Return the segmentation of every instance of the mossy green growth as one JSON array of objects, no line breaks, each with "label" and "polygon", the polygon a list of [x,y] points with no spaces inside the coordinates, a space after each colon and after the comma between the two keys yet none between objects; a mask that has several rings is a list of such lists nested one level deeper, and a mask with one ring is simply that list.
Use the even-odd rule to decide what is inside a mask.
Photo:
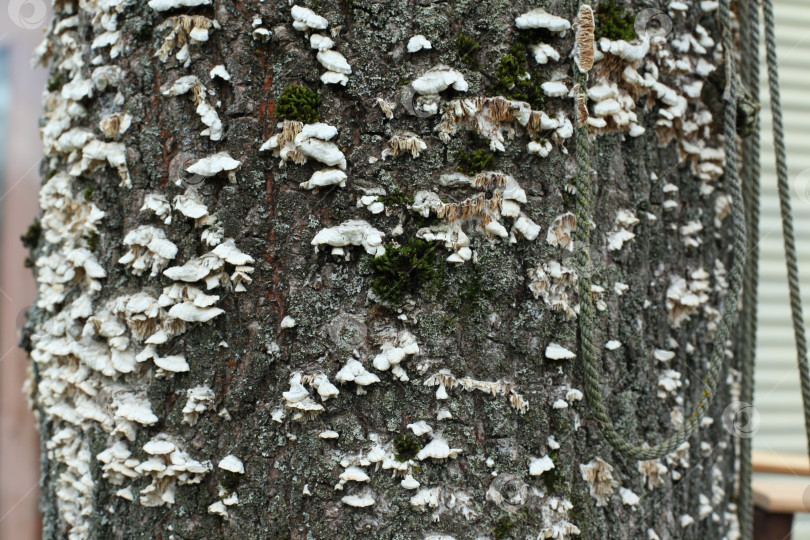
[{"label": "mossy green growth", "polygon": [[603,37],[613,40],[618,40],[631,41],[637,38],[634,26],[635,18],[633,14],[622,6],[616,4],[615,0],[600,3],[599,7],[596,13],[595,35],[595,39],[598,40]]},{"label": "mossy green growth", "polygon": [[89,186],[84,190],[83,194],[85,201],[91,201],[93,197],[95,189],[93,186]]},{"label": "mossy green growth", "polygon": [[394,438],[395,459],[400,462],[404,462],[414,458],[422,448],[420,443],[413,437],[407,434],[399,434]]},{"label": "mossy green growth", "polygon": [[469,175],[473,175],[496,166],[496,159],[493,153],[483,150],[479,150],[468,152],[462,149],[458,153],[458,167],[459,171]]},{"label": "mossy green growth", "polygon": [[241,475],[237,473],[230,471],[223,471],[223,475],[220,481],[220,485],[227,491],[232,491],[236,489],[241,481]]},{"label": "mossy green growth", "polygon": [[462,33],[459,33],[456,37],[456,49],[459,60],[472,69],[478,70],[480,68],[480,64],[476,56],[480,49],[480,44],[473,38]]},{"label": "mossy green growth", "polygon": [[152,26],[144,24],[137,31],[135,36],[137,41],[141,42],[145,42],[151,40],[153,33]]},{"label": "mossy green growth", "polygon": [[98,246],[99,240],[99,236],[97,232],[93,231],[82,237],[86,240],[89,249],[94,252],[95,252]]},{"label": "mossy green growth", "polygon": [[493,532],[495,539],[506,539],[512,537],[511,533],[515,526],[515,524],[509,516],[504,516],[499,518],[495,525]]},{"label": "mossy green growth", "polygon": [[47,85],[47,89],[49,92],[53,92],[61,88],[63,81],[63,75],[60,73],[58,73],[48,81]]},{"label": "mossy green growth", "polygon": [[290,85],[284,91],[282,95],[278,100],[275,112],[277,118],[284,120],[296,120],[309,124],[318,122],[319,118],[318,108],[321,103],[321,98],[314,92],[305,87],[297,85]]},{"label": "mossy green growth", "polygon": [[510,49],[510,53],[501,58],[496,71],[496,81],[490,90],[490,95],[501,95],[510,99],[528,102],[536,111],[543,108],[545,101],[545,97],[541,87],[542,77],[539,72],[530,73],[527,68],[527,57],[525,47],[521,45],[515,45]]},{"label": "mossy green growth", "polygon": [[42,229],[39,219],[35,219],[28,228],[25,234],[20,237],[23,246],[29,249],[34,249],[38,244]]},{"label": "mossy green growth", "polygon": [[389,207],[397,207],[404,208],[414,203],[414,199],[401,192],[399,189],[395,189],[391,195],[383,196],[378,197],[378,201]]},{"label": "mossy green growth", "polygon": [[371,265],[375,272],[379,275],[373,284],[373,292],[381,298],[394,302],[400,301],[405,293],[414,293],[424,284],[434,278],[436,274],[435,263],[435,246],[425,241],[417,239],[409,239],[406,244],[397,246],[393,245],[386,246],[385,254],[372,260]]}]

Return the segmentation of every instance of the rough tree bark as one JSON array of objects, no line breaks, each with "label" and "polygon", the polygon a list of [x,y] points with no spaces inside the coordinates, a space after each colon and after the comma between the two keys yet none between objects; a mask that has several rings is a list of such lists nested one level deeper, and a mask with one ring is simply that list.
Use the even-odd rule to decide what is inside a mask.
[{"label": "rough tree bark", "polygon": [[[551,6],[520,0],[380,0],[235,2],[220,0],[55,0],[55,20],[38,54],[53,67],[45,98],[42,216],[28,236],[40,292],[23,340],[32,357],[31,395],[42,433],[43,507],[46,538],[737,538],[734,499],[734,440],[719,420],[735,389],[732,369],[702,431],[682,450],[657,462],[635,463],[612,451],[589,416],[577,350],[577,289],[569,235],[577,223],[570,183],[575,173],[573,127],[578,121],[572,79],[576,2],[556,1]],[[647,11],[648,1],[595,5],[598,51],[588,88],[595,215],[591,251],[607,402],[623,433],[652,443],[675,430],[697,400],[725,294],[729,202],[724,190],[720,123],[723,68],[716,5],[711,2],[672,3],[668,12]]]}]

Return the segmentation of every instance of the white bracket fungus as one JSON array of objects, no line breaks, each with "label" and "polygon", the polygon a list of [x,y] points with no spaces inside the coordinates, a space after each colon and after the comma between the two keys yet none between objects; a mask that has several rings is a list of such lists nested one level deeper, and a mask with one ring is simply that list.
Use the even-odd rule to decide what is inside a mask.
[{"label": "white bracket fungus", "polygon": [[420,351],[414,335],[410,332],[406,330],[402,330],[393,339],[385,342],[382,346],[382,351],[374,358],[373,363],[374,367],[381,371],[387,371],[389,368],[397,378],[402,381],[408,381],[409,379],[406,373],[400,364],[408,355],[414,356],[418,355]]},{"label": "white bracket fungus", "polygon": [[427,149],[426,143],[416,135],[410,132],[402,132],[393,135],[388,142],[388,146],[384,149],[381,155],[383,161],[390,156],[395,157],[406,152],[410,153],[413,158],[418,158],[423,150]]},{"label": "white bracket fungus", "polygon": [[339,255],[345,254],[343,248],[350,245],[363,247],[368,254],[378,257],[385,253],[385,249],[382,244],[385,233],[379,231],[363,220],[350,220],[338,226],[322,230],[316,234],[311,243],[318,250],[318,246],[328,245],[333,247],[332,254]]},{"label": "white bracket fungus", "polygon": [[163,230],[151,226],[143,225],[125,235],[124,244],[131,249],[119,259],[118,263],[131,266],[133,274],[140,275],[151,269],[151,276],[155,276],[177,255],[177,246],[167,239]]},{"label": "white bracket fungus", "polygon": [[289,316],[285,316],[282,320],[280,326],[282,329],[286,329],[295,327],[296,325],[296,320],[293,318]]},{"label": "white bracket fungus", "polygon": [[533,476],[539,476],[555,467],[552,459],[548,456],[544,456],[544,457],[532,460],[529,465],[529,474]]},{"label": "white bracket fungus", "polygon": [[420,436],[432,432],[432,427],[428,425],[425,421],[420,421],[415,423],[409,424],[406,427],[407,429],[411,429],[416,436]]},{"label": "white bracket fungus", "polygon": [[363,393],[362,387],[381,381],[378,376],[366,370],[360,362],[354,359],[350,359],[347,363],[335,376],[335,380],[342,384],[349,382],[355,382],[358,386],[358,394]]},{"label": "white bracket fungus", "polygon": [[423,386],[438,386],[436,397],[441,400],[448,399],[447,389],[453,389],[459,386],[466,391],[480,391],[495,396],[508,396],[509,404],[521,414],[524,414],[529,409],[529,403],[522,395],[517,392],[517,385],[503,380],[499,380],[494,382],[477,380],[469,377],[464,377],[460,379],[456,378],[449,370],[441,369],[438,373],[434,374],[423,382]]},{"label": "white bracket fungus", "polygon": [[161,93],[165,96],[179,96],[190,92],[193,101],[196,107],[196,111],[207,128],[200,133],[203,136],[207,136],[213,141],[218,141],[222,139],[223,126],[215,108],[207,102],[207,89],[199,80],[195,75],[180,77],[173,83],[168,83],[161,88]]},{"label": "white bracket fungus", "polygon": [[336,128],[327,124],[319,123],[306,125],[296,121],[285,121],[277,125],[281,130],[280,134],[273,136],[260,147],[260,151],[272,150],[273,154],[281,158],[282,167],[289,160],[299,164],[305,164],[308,156],[330,166],[338,166],[341,170],[346,170],[346,160],[344,155],[336,145],[328,141],[336,136],[337,132]]},{"label": "white bracket fungus", "polygon": [[184,63],[184,67],[189,67],[191,60],[189,46],[208,41],[210,29],[221,29],[218,22],[203,16],[195,15],[180,15],[169,19],[156,28],[160,31],[167,28],[172,28],[164,39],[163,44],[156,54],[161,61],[165,63],[168,59],[169,54],[178,46],[179,50],[176,55],[177,60]]},{"label": "white bracket fungus", "polygon": [[638,506],[640,501],[640,497],[629,489],[620,486],[619,491],[623,504],[629,506]]},{"label": "white bracket fungus", "polygon": [[241,162],[232,158],[228,152],[224,151],[201,159],[188,167],[186,171],[192,174],[198,174],[206,178],[211,177],[223,172],[226,172],[231,183],[235,183],[236,179],[235,175],[235,171],[241,166]]},{"label": "white bracket fungus", "polygon": [[239,474],[245,474],[244,463],[238,458],[232,455],[228,455],[218,462],[218,468],[227,471]]},{"label": "white bracket fungus", "polygon": [[574,320],[577,316],[574,305],[577,292],[578,277],[574,270],[555,261],[551,261],[529,270],[528,275],[530,279],[529,288],[535,298],[542,298],[545,304],[554,310],[563,312],[567,320]]},{"label": "white bracket fungus", "polygon": [[422,34],[411,37],[407,45],[407,51],[410,53],[415,53],[424,49],[432,49],[431,42]]},{"label": "white bracket fungus", "polygon": [[536,8],[515,18],[515,24],[518,29],[533,29],[542,28],[547,29],[553,32],[559,32],[563,33],[567,30],[571,28],[570,22],[563,18],[551,14],[540,8]]},{"label": "white bracket fungus", "polygon": [[231,77],[227,70],[226,70],[225,66],[220,64],[214,67],[209,73],[209,75],[212,80],[218,77],[225,81],[230,81]]},{"label": "white bracket fungus", "polygon": [[361,508],[371,506],[375,504],[375,500],[372,493],[370,491],[366,491],[361,494],[355,495],[350,495],[342,497],[341,502],[349,506]]},{"label": "white bracket fungus", "polygon": [[545,64],[550,60],[559,61],[561,57],[558,51],[551,46],[544,43],[540,43],[530,47],[535,61],[539,64]]},{"label": "white bracket fungus", "polygon": [[450,87],[457,91],[466,92],[469,88],[468,84],[461,73],[454,69],[444,65],[435,66],[411,83],[413,90],[422,95],[435,95]]},{"label": "white bracket fungus", "polygon": [[614,479],[612,473],[613,467],[598,457],[588,463],[579,465],[582,478],[588,483],[591,496],[597,501],[597,506],[606,506],[609,498],[618,484]]},{"label": "white bracket fungus", "polygon": [[211,4],[211,0],[149,0],[148,5],[151,8],[157,11],[166,11],[174,9],[196,7]]},{"label": "white bracket fungus", "polygon": [[291,9],[291,14],[294,20],[293,26],[296,30],[305,31],[312,29],[317,30],[322,30],[328,28],[328,20],[317,14],[310,9],[302,6],[294,5]]},{"label": "white bracket fungus", "polygon": [[159,218],[163,220],[164,224],[170,225],[172,220],[171,211],[171,206],[165,196],[160,194],[152,193],[145,196],[143,205],[140,209],[141,212],[149,211],[154,213]]},{"label": "white bracket fungus", "polygon": [[330,49],[325,50],[320,50],[315,57],[328,72],[338,73],[348,75],[352,73],[352,69],[344,56],[340,53]]},{"label": "white bracket fungus", "polygon": [[200,414],[213,407],[215,396],[213,390],[206,386],[197,386],[187,390],[187,401],[182,411],[183,417],[182,423],[190,425],[195,425]]},{"label": "white bracket fungus", "polygon": [[340,187],[346,187],[347,174],[339,169],[326,169],[314,172],[309,180],[300,184],[300,187],[304,189],[310,190],[333,185],[337,185]]}]

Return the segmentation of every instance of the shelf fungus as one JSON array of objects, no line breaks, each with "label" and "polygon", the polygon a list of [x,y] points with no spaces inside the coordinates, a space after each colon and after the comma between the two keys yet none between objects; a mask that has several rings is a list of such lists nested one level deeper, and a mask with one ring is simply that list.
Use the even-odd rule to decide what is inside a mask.
[{"label": "shelf fungus", "polygon": [[150,212],[154,213],[156,217],[163,220],[163,223],[167,225],[171,224],[172,220],[171,211],[171,206],[165,196],[157,193],[150,193],[145,196],[140,212]]},{"label": "shelf fungus", "polygon": [[373,494],[369,489],[359,494],[348,495],[341,498],[341,502],[346,505],[359,508],[363,508],[371,506],[375,504],[375,500]]},{"label": "shelf fungus", "polygon": [[81,149],[82,159],[73,165],[70,170],[71,176],[82,176],[94,170],[101,164],[105,163],[116,169],[121,180],[121,187],[132,188],[131,180],[126,160],[126,148],[123,143],[113,142],[104,142],[96,140],[90,140]]},{"label": "shelf fungus", "polygon": [[580,7],[576,23],[576,34],[574,54],[576,63],[581,73],[587,73],[593,67],[595,46],[594,35],[595,27],[593,9],[588,5],[583,3]]},{"label": "shelf fungus", "polygon": [[187,399],[186,404],[182,410],[183,418],[182,423],[187,424],[192,426],[196,425],[199,415],[212,408],[213,408],[215,396],[213,390],[206,386],[196,386],[186,391]]},{"label": "shelf fungus", "polygon": [[616,251],[621,250],[624,245],[634,239],[635,235],[631,230],[640,222],[633,212],[626,210],[619,210],[616,216],[614,224],[614,230],[607,234],[607,247],[608,251]]},{"label": "shelf fungus", "polygon": [[124,244],[129,247],[129,251],[119,259],[117,263],[131,266],[133,275],[141,275],[151,269],[151,276],[157,276],[177,254],[177,246],[169,240],[163,230],[152,226],[143,225],[125,235]]},{"label": "shelf fungus", "polygon": [[564,34],[565,31],[571,28],[570,22],[563,18],[551,14],[540,8],[536,8],[515,18],[515,24],[518,29],[546,29],[553,32],[558,32]]},{"label": "shelf fungus", "polygon": [[207,136],[213,141],[217,141],[221,140],[223,131],[222,123],[215,108],[207,101],[207,89],[194,74],[180,78],[172,83],[168,83],[160,88],[163,96],[179,96],[189,93],[203,124],[208,127],[200,133],[203,136]]},{"label": "shelf fungus", "polygon": [[350,359],[347,363],[335,376],[335,380],[342,384],[353,382],[358,386],[357,391],[359,395],[365,393],[364,386],[380,382],[379,376],[366,370],[362,364],[358,360]]},{"label": "shelf fungus", "polygon": [[609,498],[613,493],[618,484],[614,479],[612,473],[613,467],[598,457],[586,464],[580,464],[579,466],[582,478],[585,480],[589,487],[590,494],[596,501],[596,506],[606,506]]},{"label": "shelf fungus", "polygon": [[291,7],[291,14],[294,20],[293,22],[293,26],[297,31],[320,30],[325,30],[328,26],[328,20],[317,14],[311,9],[301,6],[296,5]]},{"label": "shelf fungus", "polygon": [[552,261],[542,264],[534,269],[530,269],[528,273],[530,290],[535,298],[542,298],[545,304],[554,310],[563,312],[568,320],[576,319],[577,315],[575,304],[577,297],[578,276],[574,270],[556,261]]},{"label": "shelf fungus", "polygon": [[457,378],[448,369],[443,369],[426,379],[423,383],[424,386],[438,386],[436,394],[437,399],[443,400],[449,398],[447,391],[460,387],[466,391],[480,391],[493,396],[506,396],[510,406],[523,415],[529,410],[529,402],[517,390],[517,386],[511,382],[500,380],[492,382],[473,379],[469,377]]},{"label": "shelf fungus", "polygon": [[201,482],[204,475],[211,471],[212,467],[209,461],[201,462],[192,458],[174,441],[166,434],[160,434],[148,442],[144,447],[144,451],[150,455],[149,459],[136,466],[134,470],[140,474],[152,478],[151,484],[140,491],[140,504],[146,507],[155,507],[174,504],[177,485],[197,484]]},{"label": "shelf fungus", "polygon": [[413,356],[418,355],[420,351],[414,335],[407,330],[403,330],[383,343],[381,352],[377,354],[373,361],[374,367],[381,371],[386,371],[390,369],[395,377],[402,381],[408,381],[409,379],[407,374],[400,364],[407,356]]},{"label": "shelf fungus", "polygon": [[388,142],[387,146],[383,151],[381,155],[382,160],[385,161],[388,156],[395,157],[408,152],[414,158],[418,158],[423,150],[427,149],[426,143],[419,137],[415,134],[410,132],[401,132],[392,136]]},{"label": "shelf fungus", "polygon": [[550,60],[555,61],[559,61],[561,57],[558,51],[550,45],[544,43],[540,43],[531,46],[531,50],[535,61],[539,64],[546,64]]},{"label": "shelf fungus", "polygon": [[220,469],[234,473],[240,474],[244,474],[245,472],[244,464],[240,459],[233,455],[228,455],[221,460],[220,460],[217,466]]},{"label": "shelf fungus", "polygon": [[174,9],[185,8],[190,8],[200,6],[210,5],[212,0],[149,0],[148,4],[150,8],[160,12]]},{"label": "shelf fungus", "polygon": [[568,212],[557,217],[549,228],[546,239],[547,243],[553,246],[557,246],[565,250],[574,251],[574,243],[572,233],[576,231],[577,225],[577,220],[575,214]]},{"label": "shelf fungus", "polygon": [[701,306],[708,302],[710,289],[709,280],[710,275],[701,268],[690,273],[688,280],[679,276],[672,276],[666,295],[666,305],[669,315],[669,322],[673,328],[679,328],[683,321],[687,320]]},{"label": "shelf fungus", "polygon": [[351,481],[360,483],[361,482],[367,482],[371,479],[362,468],[354,466],[349,466],[339,476],[340,482],[333,488],[336,490],[343,490],[343,487],[346,483]]},{"label": "shelf fungus", "polygon": [[180,48],[175,57],[186,67],[190,66],[191,60],[189,46],[209,41],[209,31],[213,29],[222,29],[217,21],[198,15],[179,15],[168,19],[156,28],[160,31],[171,28],[170,32],[166,36],[161,47],[156,54],[163,63],[167,62],[169,56],[175,48]]},{"label": "shelf fungus", "polygon": [[364,220],[351,220],[331,228],[324,229],[317,233],[311,242],[317,252],[319,247],[326,245],[332,246],[331,254],[338,256],[349,255],[343,248],[350,246],[362,246],[368,254],[378,257],[386,253],[383,244],[384,233],[374,228]]},{"label": "shelf fungus", "polygon": [[191,174],[198,174],[207,178],[215,176],[221,173],[226,173],[230,182],[235,184],[236,180],[235,171],[241,166],[241,162],[232,158],[228,152],[219,152],[219,153],[203,158],[189,166],[186,171]]},{"label": "shelf fungus", "polygon": [[293,420],[301,421],[313,418],[325,410],[324,406],[318,403],[311,397],[309,392],[302,382],[303,376],[300,372],[296,372],[292,376],[290,380],[291,389],[283,393],[287,407],[296,411],[293,415]]},{"label": "shelf fungus", "polygon": [[529,467],[529,474],[533,476],[541,476],[545,472],[549,471],[555,467],[552,459],[548,456],[544,456],[541,458],[535,459],[530,462]]},{"label": "shelf fungus", "polygon": [[325,169],[320,171],[316,171],[309,180],[300,184],[300,187],[304,189],[311,190],[334,185],[341,187],[346,187],[347,175],[339,169]]},{"label": "shelf fungus", "polygon": [[441,92],[451,87],[452,89],[461,92],[468,92],[469,86],[464,77],[460,72],[446,65],[437,65],[426,72],[411,83],[413,90],[422,95],[437,95]]},{"label": "shelf fungus", "polygon": [[416,459],[422,461],[429,459],[441,460],[449,458],[456,458],[462,451],[463,449],[451,448],[445,439],[439,435],[437,435],[416,454]]},{"label": "shelf fungus", "polygon": [[268,140],[260,147],[260,151],[272,151],[275,156],[280,157],[282,167],[289,161],[299,164],[306,164],[308,156],[331,167],[338,167],[342,170],[346,170],[346,157],[335,144],[329,141],[337,135],[337,128],[324,123],[306,124],[296,121],[285,121],[277,125],[281,132]]},{"label": "shelf fungus", "polygon": [[407,51],[410,53],[415,53],[425,49],[432,49],[432,44],[425,36],[420,34],[415,36],[411,37],[407,45]]}]

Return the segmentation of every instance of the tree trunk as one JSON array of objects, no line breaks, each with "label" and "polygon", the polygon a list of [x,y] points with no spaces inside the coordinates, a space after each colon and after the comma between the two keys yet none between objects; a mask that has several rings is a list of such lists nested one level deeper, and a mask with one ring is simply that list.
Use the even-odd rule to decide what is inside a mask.
[{"label": "tree trunk", "polygon": [[[575,24],[579,7],[570,1],[552,3],[550,17],[527,1],[372,0],[231,2],[218,0],[62,1],[39,55],[52,66],[42,130],[46,148],[40,222],[29,235],[40,293],[23,341],[32,356],[31,396],[41,424],[45,538],[701,538],[737,538],[734,499],[735,440],[719,421],[734,392],[736,371],[730,369],[703,429],[681,450],[657,462],[637,463],[611,450],[589,414],[578,351],[577,276],[571,236],[578,225],[573,191],[576,113],[575,60],[585,61],[588,32]],[[723,72],[718,15],[709,1],[663,14],[636,0],[596,8],[597,55],[587,83],[594,220],[590,247],[606,403],[622,434],[652,444],[676,430],[699,398],[726,291],[730,219],[722,174],[721,100]],[[583,51],[572,53],[577,27],[583,33]]]}]

